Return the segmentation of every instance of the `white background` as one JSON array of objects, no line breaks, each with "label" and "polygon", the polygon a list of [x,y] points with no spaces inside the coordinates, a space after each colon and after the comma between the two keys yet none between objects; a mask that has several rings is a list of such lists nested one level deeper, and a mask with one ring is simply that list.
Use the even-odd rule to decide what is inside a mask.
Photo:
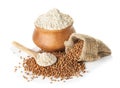
[{"label": "white background", "polygon": [[[120,31],[119,33],[120,27],[120,0],[58,0],[60,1],[54,0],[0,0],[0,88],[49,88],[74,88],[72,87],[79,88],[120,88]],[[112,51],[112,55],[107,57],[103,58],[100,60],[93,62],[87,63],[86,62],[87,66],[88,73],[86,74],[82,77],[72,79],[65,82],[57,82],[50,84],[50,80],[46,79],[44,80],[40,79],[36,79],[30,82],[28,82],[24,79],[21,77],[23,76],[18,73],[20,72],[16,73],[13,72],[14,68],[14,66],[18,64],[19,60],[20,60],[18,56],[12,52],[11,47],[12,47],[11,43],[14,39],[15,40],[21,43],[29,48],[34,48],[35,46],[33,42],[32,41],[32,35],[34,28],[34,22],[39,15],[46,12],[50,9],[52,9],[53,8],[58,8],[61,12],[69,14],[74,20],[74,26],[77,32],[90,35],[101,40],[106,44],[109,46]]]}]

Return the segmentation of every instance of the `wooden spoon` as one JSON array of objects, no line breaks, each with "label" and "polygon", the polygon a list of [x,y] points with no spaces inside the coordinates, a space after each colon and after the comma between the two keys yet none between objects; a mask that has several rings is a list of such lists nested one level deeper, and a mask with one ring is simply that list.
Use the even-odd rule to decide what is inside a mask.
[{"label": "wooden spoon", "polygon": [[[22,45],[15,41],[14,40],[12,44],[16,47],[30,55],[35,58],[37,64],[41,66],[49,66],[53,64],[57,61],[57,58],[53,55],[49,53],[42,54],[43,53],[38,53]],[[47,59],[45,58],[44,57],[47,57],[47,54],[50,55],[52,55],[53,58],[49,58],[51,57],[49,55],[48,58]],[[39,58],[41,57],[43,58]],[[41,55],[42,56],[40,56],[40,55]],[[45,55],[46,55],[46,56],[45,56]]]}]

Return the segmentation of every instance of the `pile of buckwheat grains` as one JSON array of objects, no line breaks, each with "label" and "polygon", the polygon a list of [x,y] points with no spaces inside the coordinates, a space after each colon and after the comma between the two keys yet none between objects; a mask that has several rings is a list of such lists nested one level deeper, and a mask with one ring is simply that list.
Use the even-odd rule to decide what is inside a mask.
[{"label": "pile of buckwheat grains", "polygon": [[[30,81],[34,79],[34,78],[38,78],[38,76],[43,76],[43,80],[45,77],[49,77],[52,81],[57,81],[70,79],[74,76],[78,76],[76,77],[82,76],[81,73],[85,73],[86,72],[85,69],[85,64],[84,62],[80,62],[76,61],[78,60],[80,55],[82,51],[83,43],[85,43],[81,40],[77,40],[73,47],[74,48],[69,49],[69,50],[66,54],[65,51],[61,51],[51,52],[52,54],[56,56],[58,60],[57,61],[56,63],[50,66],[45,67],[41,66],[38,65],[33,57],[29,57],[29,55],[27,58],[23,59],[23,63],[22,64],[25,74],[24,76],[23,74],[23,78],[24,78],[28,81]],[[44,51],[40,51],[41,53]],[[15,69],[17,69],[16,67]]]}]

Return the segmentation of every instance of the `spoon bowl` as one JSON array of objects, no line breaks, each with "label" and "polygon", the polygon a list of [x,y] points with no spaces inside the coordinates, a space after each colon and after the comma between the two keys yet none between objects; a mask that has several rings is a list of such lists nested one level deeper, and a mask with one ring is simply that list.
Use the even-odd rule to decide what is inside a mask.
[{"label": "spoon bowl", "polygon": [[[25,52],[33,57],[35,58],[33,59],[35,59],[37,64],[41,66],[49,66],[53,64],[57,61],[57,58],[51,54],[49,53],[45,53],[45,54],[43,53],[44,54],[38,53],[26,47],[15,41],[12,43],[12,44],[19,49]],[[47,55],[49,55],[48,58],[44,58],[46,54],[47,57]],[[50,54],[51,56],[54,58],[50,58]],[[48,63],[48,61],[49,61],[49,62]]]}]

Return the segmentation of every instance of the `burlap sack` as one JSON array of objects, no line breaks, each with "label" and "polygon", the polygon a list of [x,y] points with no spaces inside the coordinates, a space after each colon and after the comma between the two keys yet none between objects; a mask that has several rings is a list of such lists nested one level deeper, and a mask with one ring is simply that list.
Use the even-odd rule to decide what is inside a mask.
[{"label": "burlap sack", "polygon": [[89,37],[91,36],[80,34],[75,33],[71,34],[70,38],[68,39],[69,40],[64,42],[65,48],[66,53],[67,52],[68,48],[72,48],[72,46],[74,45],[74,41],[77,39],[85,41],[84,42],[81,54],[78,61],[93,61],[105,56],[107,56],[111,54],[111,50],[101,41],[92,37]]}]

